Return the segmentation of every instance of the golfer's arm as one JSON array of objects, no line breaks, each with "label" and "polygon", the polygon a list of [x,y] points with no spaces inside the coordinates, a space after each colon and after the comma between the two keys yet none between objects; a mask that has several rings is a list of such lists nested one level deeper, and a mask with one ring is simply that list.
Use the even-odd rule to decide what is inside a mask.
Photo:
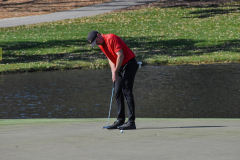
[{"label": "golfer's arm", "polygon": [[111,68],[111,71],[114,72],[116,67],[114,63],[108,58],[109,64]]},{"label": "golfer's arm", "polygon": [[119,69],[120,70],[124,57],[124,55],[122,49],[120,50],[116,53],[117,57],[116,63],[116,67],[114,71],[116,73],[118,73]]},{"label": "golfer's arm", "polygon": [[123,49],[119,50],[116,54],[117,55],[116,66],[115,65],[108,57],[109,64],[111,68],[111,70],[113,73],[117,73],[121,67],[124,57],[122,50]]}]

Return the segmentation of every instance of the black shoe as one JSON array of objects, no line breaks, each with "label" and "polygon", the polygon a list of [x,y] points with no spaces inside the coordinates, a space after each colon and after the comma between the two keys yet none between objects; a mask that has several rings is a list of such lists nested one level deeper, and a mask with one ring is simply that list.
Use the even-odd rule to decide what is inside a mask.
[{"label": "black shoe", "polygon": [[136,129],[136,127],[135,122],[128,122],[130,121],[127,122],[124,124],[118,127],[119,130],[125,130]]},{"label": "black shoe", "polygon": [[123,125],[125,123],[120,121],[115,121],[112,125],[108,126],[107,130],[108,129],[117,129],[117,127]]}]

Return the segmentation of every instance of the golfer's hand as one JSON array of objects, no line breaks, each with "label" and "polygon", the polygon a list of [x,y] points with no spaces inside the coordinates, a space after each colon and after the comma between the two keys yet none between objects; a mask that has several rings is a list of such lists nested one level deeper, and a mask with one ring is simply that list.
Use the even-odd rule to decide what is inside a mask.
[{"label": "golfer's hand", "polygon": [[112,79],[114,83],[117,79],[117,77],[115,72],[112,72]]}]

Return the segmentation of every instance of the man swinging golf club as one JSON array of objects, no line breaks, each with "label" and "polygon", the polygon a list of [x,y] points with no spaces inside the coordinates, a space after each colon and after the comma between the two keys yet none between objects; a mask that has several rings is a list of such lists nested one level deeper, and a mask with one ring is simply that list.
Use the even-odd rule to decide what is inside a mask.
[{"label": "man swinging golf club", "polygon": [[[135,76],[138,69],[138,65],[133,52],[124,42],[123,40],[116,35],[112,34],[101,34],[97,31],[91,31],[87,37],[88,42],[92,44],[92,49],[95,45],[99,45],[100,49],[101,49],[108,59],[111,68],[112,74],[112,79],[115,84],[115,96],[117,104],[117,120],[111,125],[106,128],[108,129],[119,129],[121,130],[136,129],[135,120],[135,105],[134,98],[132,93],[134,81]],[[125,124],[125,113],[124,98],[126,99],[127,105],[128,120]]]}]

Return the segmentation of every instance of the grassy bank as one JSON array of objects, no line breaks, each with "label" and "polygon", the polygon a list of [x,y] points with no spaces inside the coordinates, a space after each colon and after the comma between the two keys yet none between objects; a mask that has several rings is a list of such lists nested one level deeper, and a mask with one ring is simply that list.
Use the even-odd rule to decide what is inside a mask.
[{"label": "grassy bank", "polygon": [[107,67],[108,63],[105,57],[97,47],[92,50],[86,39],[88,32],[92,30],[97,30],[103,34],[112,33],[116,34],[121,37],[136,54],[138,60],[144,61],[144,64],[156,65],[167,64],[191,64],[240,62],[240,15],[239,4],[228,6],[227,4],[223,6],[213,7],[206,6],[198,7],[174,7],[168,8],[152,7],[148,7],[136,10],[117,13],[116,12],[90,17],[39,24],[8,28],[0,28],[0,45],[3,49],[3,59],[0,63],[0,73],[51,70],[79,68],[98,68]]}]

